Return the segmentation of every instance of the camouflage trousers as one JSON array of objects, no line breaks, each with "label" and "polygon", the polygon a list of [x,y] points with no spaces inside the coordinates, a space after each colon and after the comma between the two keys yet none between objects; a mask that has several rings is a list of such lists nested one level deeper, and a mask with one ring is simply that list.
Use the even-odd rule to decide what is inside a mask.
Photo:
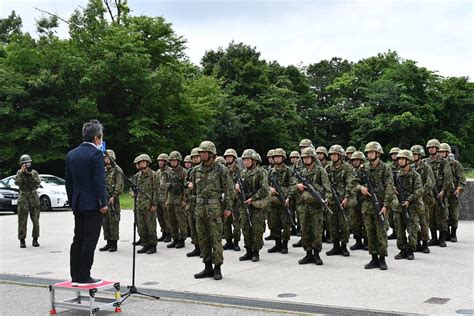
[{"label": "camouflage trousers", "polygon": [[311,204],[305,204],[301,203],[303,204],[299,204],[300,214],[301,231],[302,235],[301,238],[303,247],[305,251],[308,251],[315,248],[319,253],[322,249],[323,214],[323,210],[318,206]]},{"label": "camouflage trousers", "polygon": [[423,211],[419,214],[420,230],[420,238],[422,241],[426,241],[430,240],[429,223],[430,218],[429,209],[432,208],[435,202],[433,197],[432,196],[428,196],[423,198],[424,205],[423,207]]},{"label": "camouflage trousers", "polygon": [[386,229],[387,229],[387,225],[382,225],[380,219],[380,215],[376,214],[371,204],[364,203],[362,207],[363,217],[364,221],[364,225],[367,235],[368,244],[369,248],[369,254],[374,255],[387,256],[387,249],[388,245]]},{"label": "camouflage trousers", "polygon": [[120,205],[119,201],[115,201],[113,207],[109,204],[108,208],[109,208],[107,213],[103,214],[103,221],[102,225],[103,225],[104,240],[111,241],[115,241],[119,240],[119,233],[120,211]]},{"label": "camouflage trousers", "polygon": [[459,217],[460,209],[460,203],[458,198],[452,194],[448,194],[448,201],[449,207],[448,205],[449,210],[449,214],[448,223],[452,228],[457,228],[458,226]]},{"label": "camouflage trousers", "polygon": [[351,226],[354,238],[356,239],[367,238],[367,234],[365,230],[363,217],[360,204],[359,204],[354,207],[350,209],[351,215]]},{"label": "camouflage trousers", "polygon": [[[429,223],[430,229],[435,230],[443,231],[447,231],[448,229],[448,216],[447,212],[448,210],[449,213],[449,209],[446,211],[442,209],[437,201],[435,200],[434,206],[430,208],[429,213],[429,218],[430,216]],[[444,199],[445,207],[448,208],[450,207],[446,204],[446,199]]]},{"label": "camouflage trousers", "polygon": [[[395,227],[397,228],[396,235],[397,233],[397,246],[399,250],[410,249],[415,252],[417,241],[418,233],[420,230],[418,213],[414,210],[410,210],[409,215],[409,220],[406,219],[406,215],[402,212],[394,212]],[[408,239],[406,234],[408,233]]]},{"label": "camouflage trousers", "polygon": [[263,234],[265,230],[265,221],[266,209],[258,209],[251,207],[251,217],[252,227],[250,227],[248,215],[245,210],[241,211],[241,223],[242,231],[244,238],[244,243],[245,247],[249,249],[258,251],[262,248],[264,243],[263,238]]},{"label": "camouflage trousers", "polygon": [[198,237],[196,219],[194,213],[195,215],[195,204],[191,204],[193,205],[188,206],[186,210],[187,215],[188,225],[190,231],[191,239],[191,243],[197,246],[199,245],[199,241]]},{"label": "camouflage trousers", "polygon": [[160,228],[161,233],[171,233],[171,229],[169,226],[169,220],[168,216],[167,211],[164,206],[164,202],[158,202],[157,209],[157,217]]},{"label": "camouflage trousers", "polygon": [[156,214],[150,211],[150,208],[139,208],[137,215],[138,230],[140,237],[143,246],[157,246],[157,225]]},{"label": "camouflage trousers", "polygon": [[240,211],[232,211],[232,216],[230,216],[226,218],[224,218],[224,224],[223,231],[225,239],[228,240],[240,241],[241,236]]},{"label": "camouflage trousers", "polygon": [[394,214],[394,211],[390,210],[388,214],[388,220],[390,228],[395,232],[397,231],[396,228],[396,222]]},{"label": "camouflage trousers", "polygon": [[291,228],[292,228],[290,216],[283,205],[271,205],[271,220],[272,224],[271,231],[271,236],[277,239],[280,239],[286,241],[290,240],[291,232]]},{"label": "camouflage trousers", "polygon": [[187,237],[188,222],[187,218],[187,214],[184,208],[179,204],[169,204],[168,206],[170,217],[170,223],[172,238],[178,240],[185,240]]},{"label": "camouflage trousers", "polygon": [[198,239],[198,241],[203,258],[203,262],[211,262],[218,265],[222,265],[224,260],[223,256],[222,235],[222,212],[221,205],[216,203],[217,204],[210,204],[204,205],[200,204],[196,204],[194,216],[195,216]]},{"label": "camouflage trousers", "polygon": [[18,201],[18,213],[17,211],[18,219],[18,239],[25,239],[27,232],[27,227],[28,213],[33,224],[32,237],[34,238],[38,238],[40,229],[39,225],[40,207],[40,203],[38,195],[37,196],[36,192],[32,194],[22,194],[21,192]]},{"label": "camouflage trousers", "polygon": [[329,214],[329,226],[331,237],[334,241],[339,241],[345,244],[349,243],[350,231],[350,218],[349,211],[345,208],[344,213],[340,210],[338,206],[334,205],[329,206],[333,212],[333,214]]},{"label": "camouflage trousers", "polygon": [[263,209],[263,210],[265,214],[265,217],[267,221],[267,225],[270,231],[270,236],[274,238],[276,237],[272,235],[272,231],[274,224],[273,226],[272,217],[272,211],[271,206],[268,206]]},{"label": "camouflage trousers", "polygon": [[[329,212],[325,211],[323,213],[323,229],[321,233],[323,233],[323,231],[329,231],[330,233],[330,228],[329,219],[330,215]],[[331,237],[332,239],[332,234]]]}]

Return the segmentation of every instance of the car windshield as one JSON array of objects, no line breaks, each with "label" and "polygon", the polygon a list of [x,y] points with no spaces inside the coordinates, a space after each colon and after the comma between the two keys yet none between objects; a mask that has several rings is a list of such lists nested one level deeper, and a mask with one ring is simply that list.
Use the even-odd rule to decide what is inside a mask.
[{"label": "car windshield", "polygon": [[41,176],[40,178],[42,182],[47,183],[45,184],[56,185],[65,185],[65,180],[62,179],[58,177],[45,177]]},{"label": "car windshield", "polygon": [[0,188],[9,188],[8,184],[4,181],[2,180],[0,180]]}]

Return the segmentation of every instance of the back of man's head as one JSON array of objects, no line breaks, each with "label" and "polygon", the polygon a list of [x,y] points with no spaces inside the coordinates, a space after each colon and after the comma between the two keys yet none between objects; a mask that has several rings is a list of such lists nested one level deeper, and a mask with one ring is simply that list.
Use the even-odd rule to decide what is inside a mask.
[{"label": "back of man's head", "polygon": [[85,142],[93,142],[96,136],[100,138],[102,136],[103,132],[103,126],[98,120],[94,119],[83,124],[82,133],[84,143]]}]

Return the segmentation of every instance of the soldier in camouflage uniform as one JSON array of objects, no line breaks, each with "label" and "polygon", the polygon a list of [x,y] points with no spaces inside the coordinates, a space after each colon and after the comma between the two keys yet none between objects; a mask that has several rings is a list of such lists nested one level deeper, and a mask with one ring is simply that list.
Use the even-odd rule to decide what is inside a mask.
[{"label": "soldier in camouflage uniform", "polygon": [[300,159],[300,153],[297,151],[292,151],[289,156],[290,160],[291,167],[294,168],[297,166]]},{"label": "soldier in camouflage uniform", "polygon": [[139,163],[140,170],[135,179],[140,190],[138,193],[136,210],[137,208],[138,229],[140,236],[142,248],[136,252],[139,253],[144,253],[151,254],[156,253],[157,237],[157,223],[156,219],[157,205],[157,199],[156,188],[157,184],[155,172],[148,166],[151,164],[151,158],[146,154],[141,154],[135,158],[134,163]]},{"label": "soldier in camouflage uniform", "polygon": [[[236,251],[240,251],[239,241],[241,236],[240,219],[240,213],[241,203],[238,195],[234,194],[233,198],[232,207],[232,215],[224,219],[224,236],[226,240],[226,243],[223,247],[224,250],[228,250],[232,249]],[[241,171],[236,163],[236,159],[238,158],[236,151],[233,149],[227,149],[224,154],[224,156],[229,173],[234,185],[237,181],[237,173],[240,173]]]},{"label": "soldier in camouflage uniform", "polygon": [[352,164],[352,154],[358,150],[353,146],[348,146],[345,151],[347,157],[346,161],[351,164]]},{"label": "soldier in camouflage uniform", "polygon": [[451,170],[453,178],[453,186],[449,189],[447,193],[447,197],[449,212],[447,237],[446,241],[457,242],[457,235],[456,233],[458,225],[460,208],[460,204],[459,199],[462,192],[466,184],[466,178],[464,174],[464,170],[462,164],[457,160],[448,158],[451,153],[451,148],[449,144],[445,143],[441,143],[439,151],[442,157],[448,160]]},{"label": "soldier in camouflage uniform", "polygon": [[182,157],[178,151],[174,151],[169,154],[170,164],[170,170],[168,173],[168,182],[167,186],[165,207],[168,211],[170,216],[170,223],[173,241],[166,248],[183,248],[185,245],[185,240],[187,237],[187,231],[188,225],[185,207],[184,187],[186,175],[186,171],[180,164]]},{"label": "soldier in camouflage uniform", "polygon": [[339,145],[332,145],[328,153],[332,162],[325,167],[332,187],[336,193],[340,204],[338,206],[333,191],[333,198],[331,201],[331,208],[334,212],[328,216],[330,232],[333,240],[333,248],[325,254],[329,256],[336,255],[341,255],[346,257],[350,255],[347,249],[347,243],[349,242],[350,232],[350,214],[348,211],[348,204],[352,190],[353,191],[355,171],[351,164],[345,162],[343,157],[344,149]]},{"label": "soldier in camouflage uniform", "polygon": [[[217,154],[215,145],[209,141],[204,141],[199,146],[201,162],[192,174],[188,188],[192,190],[196,193],[196,203],[195,214],[197,230],[200,245],[205,266],[204,270],[194,275],[195,278],[201,278],[212,277],[216,280],[222,279],[221,266],[223,263],[222,230],[222,217],[226,218],[232,215],[231,209],[234,195],[233,188],[233,184],[227,168],[221,164],[215,163],[214,158]],[[214,270],[212,265],[214,262]]]},{"label": "soldier in camouflage uniform", "polygon": [[[271,198],[271,203],[270,207],[271,211],[271,221],[273,224],[271,234],[275,239],[275,246],[269,249],[268,252],[271,253],[281,252],[283,254],[288,254],[288,243],[291,233],[291,219],[284,205],[276,195],[278,194],[275,187],[271,186],[270,188]],[[281,189],[285,195],[285,201],[286,205],[289,205],[289,200],[288,196],[290,188],[290,183],[292,175],[292,172],[290,168],[283,163],[286,158],[286,151],[282,148],[276,148],[273,152],[274,167],[269,171],[270,176],[275,175],[278,180]]]},{"label": "soldier in camouflage uniform", "polygon": [[[420,174],[423,185],[423,211],[421,215],[419,215],[420,225],[421,230],[418,238],[418,242],[416,251],[420,251],[424,253],[430,253],[430,250],[428,246],[428,242],[430,238],[429,233],[429,210],[434,207],[435,201],[432,190],[434,186],[435,182],[433,171],[427,163],[422,161],[422,157],[426,156],[423,146],[419,145],[413,145],[410,150],[412,153],[414,162],[413,166],[414,170]],[[419,244],[421,240],[423,244]]]},{"label": "soldier in camouflage uniform", "polygon": [[[362,212],[362,202],[363,198],[360,190],[356,190],[354,187],[349,201],[351,213],[351,225],[354,238],[357,242],[349,248],[352,250],[359,250],[361,249],[368,250],[368,246],[367,233],[364,226],[364,222]],[[361,151],[356,151],[351,155],[352,165],[355,170],[355,179],[360,179],[365,171],[364,166],[365,160],[365,156]]]},{"label": "soldier in camouflage uniform", "polygon": [[183,158],[184,168],[187,170],[189,170],[193,167],[193,163],[190,155],[186,155],[184,159]]},{"label": "soldier in camouflage uniform", "polygon": [[29,214],[33,225],[32,236],[33,238],[32,247],[39,247],[38,239],[39,237],[39,231],[40,201],[37,192],[37,190],[41,182],[39,177],[37,171],[31,168],[32,158],[28,155],[22,155],[20,158],[20,163],[21,167],[18,171],[15,179],[15,183],[19,188],[18,208],[17,212],[18,216],[18,238],[20,241],[20,248],[26,248],[25,237],[26,239],[28,214]]},{"label": "soldier in camouflage uniform", "polygon": [[[241,173],[242,181],[245,187],[243,189],[237,183],[235,187],[237,192],[243,191],[247,200],[245,202],[249,207],[251,211],[249,220],[247,212],[243,208],[241,211],[241,224],[246,252],[246,254],[238,259],[241,261],[251,260],[255,262],[259,261],[259,252],[263,245],[263,235],[265,228],[265,211],[268,207],[265,202],[269,196],[268,178],[266,173],[256,165],[257,157],[256,152],[252,149],[246,149],[242,155],[245,169]],[[249,226],[251,220],[252,227]]]},{"label": "soldier in camouflage uniform", "polygon": [[166,243],[171,242],[171,230],[169,214],[168,210],[165,207],[166,198],[167,194],[168,176],[168,172],[170,171],[169,162],[169,156],[165,153],[159,154],[157,159],[159,168],[156,172],[156,184],[157,204],[157,217],[160,228],[162,235],[158,238],[158,242],[162,242],[162,241]]},{"label": "soldier in camouflage uniform", "polygon": [[369,252],[372,256],[372,260],[365,265],[365,269],[379,268],[382,270],[387,270],[387,265],[385,259],[387,255],[387,248],[388,244],[386,232],[386,225],[381,223],[380,215],[386,218],[388,203],[395,200],[393,177],[390,167],[381,161],[380,157],[384,152],[379,142],[371,142],[366,145],[365,150],[369,161],[364,166],[365,174],[369,176],[372,183],[380,204],[381,209],[378,215],[374,205],[369,195],[370,194],[363,176],[356,178],[357,183],[356,190],[360,191],[363,197],[362,206],[362,210],[365,228],[367,232]]},{"label": "soldier in camouflage uniform", "polygon": [[107,242],[105,246],[99,249],[99,251],[117,252],[117,243],[119,239],[120,204],[119,198],[122,193],[124,188],[123,173],[122,169],[115,163],[116,156],[113,150],[107,150],[107,154],[104,156],[106,185],[106,190],[107,194],[109,211],[103,215],[103,226],[104,238]]},{"label": "soldier in camouflage uniform", "polygon": [[[388,166],[391,167],[392,173],[394,176],[398,171],[398,165],[397,156],[400,149],[399,147],[394,147],[392,148],[391,148],[389,153],[390,157],[390,159],[387,163]],[[389,241],[390,240],[397,239],[396,231],[397,231],[396,227],[396,223],[393,212],[389,211],[388,218],[390,227],[392,228],[392,233],[387,237]]]},{"label": "soldier in camouflage uniform", "polygon": [[320,162],[322,167],[325,169],[329,162],[328,159],[328,152],[327,148],[323,146],[318,146],[315,151]]},{"label": "soldier in camouflage uniform", "polygon": [[[442,158],[438,151],[441,145],[437,139],[430,139],[427,144],[426,147],[431,157],[422,160],[431,166],[435,179],[435,188],[438,193],[434,200],[438,200],[430,210],[430,229],[432,238],[429,243],[429,246],[433,246],[438,245],[442,247],[446,247],[446,233],[448,229],[448,214],[449,212],[447,204],[446,195],[453,187],[453,177],[449,163],[446,159]],[[444,209],[441,207],[440,202],[444,203]],[[439,230],[439,240],[437,237],[437,230]]]},{"label": "soldier in camouflage uniform", "polygon": [[[402,192],[395,192],[404,198],[394,209],[394,218],[396,222],[397,234],[397,246],[400,251],[395,257],[396,260],[403,259],[413,260],[416,247],[418,234],[420,229],[419,222],[419,215],[423,215],[423,186],[420,174],[415,171],[409,164],[414,160],[410,150],[400,150],[397,155],[397,164],[399,167],[397,174]],[[408,233],[408,241],[405,234]],[[408,212],[408,218],[405,216]]]},{"label": "soldier in camouflage uniform", "polygon": [[[301,228],[300,226],[298,213],[296,210],[296,200],[294,196],[290,196],[290,199],[289,206],[292,211],[293,216],[293,220],[297,227],[293,227],[292,231],[292,235],[297,236],[301,236]],[[297,168],[300,160],[300,153],[297,151],[292,151],[289,156],[290,160],[290,169]]]},{"label": "soldier in camouflage uniform", "polygon": [[[306,191],[306,187],[295,178],[292,179],[291,194],[297,197],[300,216],[302,235],[302,241],[303,247],[306,252],[306,256],[297,262],[301,264],[315,263],[317,265],[323,264],[319,254],[322,249],[322,241],[323,215],[324,209],[322,205],[314,199],[312,195]],[[301,157],[305,166],[301,170],[301,176],[305,178],[324,196],[328,199],[332,199],[329,180],[326,171],[314,162],[318,160],[314,149],[310,147],[302,150]]]},{"label": "soldier in camouflage uniform", "polygon": [[200,148],[196,147],[191,150],[190,157],[193,163],[193,167],[189,169],[186,175],[185,184],[186,209],[188,222],[188,226],[190,230],[191,239],[191,243],[194,244],[194,250],[186,254],[187,257],[196,257],[201,255],[201,252],[199,244],[199,240],[197,231],[195,214],[196,200],[196,193],[194,189],[192,190],[188,187],[191,180],[196,169],[200,164],[201,160],[200,159],[199,149]]},{"label": "soldier in camouflage uniform", "polygon": [[[322,241],[325,242],[329,243],[333,243],[333,242],[330,229],[330,223],[329,225],[330,220],[329,218],[330,214],[328,212],[324,212],[323,215],[323,232]],[[321,166],[325,169],[328,164],[328,152],[326,148],[327,147],[319,146],[321,147],[317,147],[315,151],[316,153]]]},{"label": "soldier in camouflage uniform", "polygon": [[[265,218],[266,216],[267,225],[270,231],[270,235],[264,238],[264,240],[274,240],[275,238],[272,234],[273,223],[272,222],[271,208],[269,204],[265,210]],[[267,155],[268,165],[262,167],[262,168],[268,178],[269,172],[273,167],[274,165],[273,155],[274,153],[274,149],[270,149],[267,153]],[[261,166],[258,162],[258,158],[257,160],[257,166]]]}]

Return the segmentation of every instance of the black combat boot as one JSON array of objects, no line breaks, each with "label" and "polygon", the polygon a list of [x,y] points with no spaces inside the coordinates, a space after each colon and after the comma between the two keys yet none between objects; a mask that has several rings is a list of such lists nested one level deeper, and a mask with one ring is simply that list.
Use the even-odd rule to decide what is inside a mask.
[{"label": "black combat boot", "polygon": [[350,254],[347,249],[346,244],[347,243],[341,243],[341,252],[342,256],[346,257],[350,256]]},{"label": "black combat boot", "polygon": [[146,254],[152,254],[157,252],[157,250],[156,245],[153,245],[149,246],[146,252]]},{"label": "black combat boot", "polygon": [[363,239],[363,249],[364,251],[368,251],[369,248],[368,243],[368,239],[367,237]]},{"label": "black combat boot", "polygon": [[302,247],[302,239],[300,239],[300,240],[292,245],[292,246],[296,248],[301,247]]},{"label": "black combat boot", "polygon": [[264,240],[269,241],[270,240],[274,240],[274,239],[271,234],[270,235],[264,238]]},{"label": "black combat boot", "polygon": [[268,248],[268,253],[273,253],[280,252],[282,247],[281,240],[282,239],[276,238],[275,239],[275,246],[269,249]]},{"label": "black combat boot", "polygon": [[380,267],[378,256],[379,255],[372,255],[372,259],[369,263],[364,266],[365,269],[372,269]]},{"label": "black combat boot", "polygon": [[200,256],[201,253],[200,249],[201,248],[197,245],[196,244],[194,250],[186,254],[187,257],[193,257]]},{"label": "black combat boot", "polygon": [[139,246],[141,245],[141,239],[139,238],[140,239],[135,242],[132,242],[132,245]]},{"label": "black combat boot", "polygon": [[39,247],[40,246],[38,242],[38,238],[33,238],[32,245],[34,247]]},{"label": "black combat boot", "polygon": [[451,242],[455,242],[459,241],[457,239],[457,228],[453,227],[452,228],[451,233],[451,238],[450,240]]},{"label": "black combat boot", "polygon": [[216,280],[220,280],[222,279],[221,266],[220,264],[216,264],[214,267],[213,274],[214,279]]},{"label": "black combat boot", "polygon": [[178,242],[178,241],[177,239],[173,239],[173,240],[168,246],[167,244],[167,248],[175,248]]},{"label": "black combat boot", "polygon": [[185,247],[185,242],[182,238],[181,240],[177,240],[175,247],[177,249]]},{"label": "black combat boot", "polygon": [[428,246],[428,242],[427,241],[423,241],[422,244],[422,252],[425,253],[430,253],[430,250]]},{"label": "black combat boot", "polygon": [[20,239],[20,248],[26,248],[26,246],[25,239]]},{"label": "black combat boot", "polygon": [[299,264],[303,264],[314,263],[314,257],[312,251],[313,250],[309,250],[307,251],[306,252],[306,256],[299,260],[298,261]]},{"label": "black combat boot", "polygon": [[171,242],[171,234],[169,233],[165,233],[165,235],[164,242],[167,243]]},{"label": "black combat boot", "polygon": [[214,272],[212,268],[212,262],[210,261],[206,261],[204,270],[194,275],[195,278],[198,279],[210,277],[212,277],[214,276]]},{"label": "black combat boot", "polygon": [[397,236],[394,229],[391,234],[387,237],[388,240],[392,240],[397,239]]},{"label": "black combat boot", "polygon": [[405,259],[407,258],[407,249],[401,249],[399,253],[394,257],[396,260]]},{"label": "black combat boot", "polygon": [[234,240],[233,249],[235,251],[239,251],[241,250],[239,245],[239,241],[238,240]]},{"label": "black combat boot", "polygon": [[259,260],[259,251],[257,250],[252,250],[252,262],[258,262]]},{"label": "black combat boot", "polygon": [[320,252],[318,250],[314,249],[313,259],[315,264],[318,265],[323,265],[323,263],[322,259],[321,259],[319,254]]},{"label": "black combat boot", "polygon": [[232,239],[227,239],[226,242],[223,247],[223,250],[229,250],[233,249],[233,246]]},{"label": "black combat boot", "polygon": [[143,247],[136,252],[139,254],[141,254],[146,253],[149,247],[150,246],[141,246]]},{"label": "black combat boot", "polygon": [[406,252],[406,258],[409,260],[414,260],[414,254],[412,249],[408,248]]},{"label": "black combat boot", "polygon": [[442,231],[440,231],[439,238],[439,246],[442,247],[446,247],[446,243],[445,239],[446,235],[446,232]]},{"label": "black combat boot", "polygon": [[356,243],[349,248],[352,250],[358,250],[363,249],[364,245],[363,247],[362,239],[360,238],[356,238]]},{"label": "black combat boot", "polygon": [[162,233],[161,236],[156,240],[159,242],[163,242],[165,240],[166,234],[167,233]]},{"label": "black combat boot", "polygon": [[339,241],[335,240],[333,243],[333,248],[327,252],[326,253],[327,257],[328,256],[338,255],[342,253]]},{"label": "black combat boot", "polygon": [[249,247],[245,247],[246,251],[246,252],[243,256],[239,257],[239,261],[247,261],[252,259],[252,253],[250,248]]},{"label": "black combat boot", "polygon": [[282,244],[281,251],[279,251],[283,254],[287,254],[288,252],[288,240],[284,240],[283,242],[282,240]]},{"label": "black combat boot", "polygon": [[115,240],[113,241],[111,241],[111,245],[108,251],[111,252],[116,252],[118,248],[117,246],[117,242],[119,241]]},{"label": "black combat boot", "polygon": [[107,240],[106,245],[104,247],[100,248],[99,247],[99,251],[108,251],[111,247],[111,241]]},{"label": "black combat boot", "polygon": [[430,229],[432,238],[431,239],[428,244],[428,246],[435,246],[439,245],[439,242],[437,236],[437,230],[434,229]]},{"label": "black combat boot", "polygon": [[417,242],[415,252],[421,252],[422,250],[421,239],[419,233],[418,235]]},{"label": "black combat boot", "polygon": [[385,260],[385,256],[381,256],[383,255],[379,256],[379,266],[380,270],[387,270],[388,268]]}]

